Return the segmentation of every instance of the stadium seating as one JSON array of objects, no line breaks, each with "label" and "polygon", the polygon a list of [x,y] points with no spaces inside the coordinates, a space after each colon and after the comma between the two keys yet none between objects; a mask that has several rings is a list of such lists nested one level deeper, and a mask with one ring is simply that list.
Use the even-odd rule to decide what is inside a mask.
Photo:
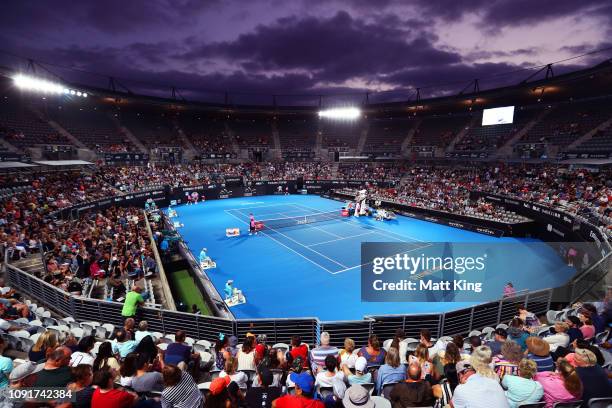
[{"label": "stadium seating", "polygon": [[345,149],[356,148],[359,139],[363,130],[363,123],[359,122],[352,123],[336,122],[321,122],[320,130],[322,133],[323,147],[333,149]]},{"label": "stadium seating", "polygon": [[228,125],[234,133],[234,137],[240,147],[247,148],[268,148],[272,147],[272,128],[271,121],[264,119],[251,119],[241,118],[228,120]]},{"label": "stadium seating", "polygon": [[457,134],[469,124],[471,117],[467,115],[449,115],[447,116],[439,116],[425,117],[417,129],[415,134],[410,144],[412,146],[430,146],[443,147],[448,145],[454,138]]},{"label": "stadium seating", "polygon": [[368,135],[362,152],[366,154],[371,153],[377,154],[392,153],[396,154],[400,152],[402,142],[406,137],[411,128],[414,126],[415,120],[409,119],[372,119],[369,123]]}]

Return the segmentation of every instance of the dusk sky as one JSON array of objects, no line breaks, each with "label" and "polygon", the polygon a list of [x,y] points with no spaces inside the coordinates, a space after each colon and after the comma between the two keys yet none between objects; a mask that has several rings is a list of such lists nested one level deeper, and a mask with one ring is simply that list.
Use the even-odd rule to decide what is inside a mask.
[{"label": "dusk sky", "polygon": [[[311,94],[369,90],[377,91],[460,82],[526,67],[555,61],[612,45],[612,2],[608,0],[417,0],[413,1],[371,0],[220,1],[170,0],[91,0],[33,1],[4,1],[0,18],[0,49],[42,61],[123,78],[126,83],[136,80],[154,84],[174,85],[189,96],[188,88],[266,94]],[[567,70],[594,64],[612,56],[609,52],[568,62]],[[429,90],[430,95],[452,89],[459,91],[462,85],[450,84]],[[79,74],[76,79],[90,81],[93,77]],[[6,65],[11,62],[0,56],[0,63]],[[529,72],[518,75],[523,79]]]}]

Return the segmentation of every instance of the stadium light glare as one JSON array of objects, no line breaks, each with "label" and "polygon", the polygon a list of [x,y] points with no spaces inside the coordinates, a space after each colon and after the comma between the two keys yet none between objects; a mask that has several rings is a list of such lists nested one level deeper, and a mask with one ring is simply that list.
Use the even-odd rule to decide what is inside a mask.
[{"label": "stadium light glare", "polygon": [[361,113],[360,109],[353,107],[348,107],[344,108],[335,108],[319,111],[318,115],[322,118],[334,119],[339,120],[355,120],[360,117]]},{"label": "stadium light glare", "polygon": [[68,88],[59,83],[57,83],[40,78],[38,78],[22,74],[17,74],[12,77],[15,86],[21,89],[44,93],[72,95],[83,97],[87,97],[88,93]]}]

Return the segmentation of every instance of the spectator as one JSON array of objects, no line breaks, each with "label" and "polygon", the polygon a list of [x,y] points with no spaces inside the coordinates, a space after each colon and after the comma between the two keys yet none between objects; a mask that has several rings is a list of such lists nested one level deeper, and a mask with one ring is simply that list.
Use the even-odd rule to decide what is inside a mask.
[{"label": "spectator", "polygon": [[159,350],[155,344],[151,336],[146,336],[139,342],[137,348],[136,346],[135,352],[142,356],[144,356],[150,364],[158,363],[161,364],[161,359],[157,359],[159,354]]},{"label": "spectator", "polygon": [[238,360],[234,357],[229,357],[225,362],[225,366],[224,370],[218,375],[221,377],[229,376],[233,382],[234,382],[238,385],[240,389],[247,390],[248,376],[243,372],[237,371],[238,364]]},{"label": "spectator", "polygon": [[385,356],[385,364],[380,367],[377,372],[376,387],[377,394],[380,394],[384,385],[387,384],[405,381],[406,377],[406,369],[404,365],[400,363],[399,354],[397,349],[391,346]]},{"label": "spectator", "polygon": [[491,349],[493,356],[497,356],[497,355],[501,354],[501,350],[504,343],[506,342],[508,335],[506,330],[502,328],[497,328],[494,332],[494,340],[487,344]]},{"label": "spectator", "polygon": [[362,384],[367,384],[372,383],[372,374],[367,371],[367,360],[363,357],[358,357],[355,363],[355,374],[353,374],[346,364],[341,367],[344,375],[347,379],[349,385]]},{"label": "spectator", "polygon": [[294,408],[298,407],[305,408],[324,408],[324,404],[319,400],[313,399],[314,395],[314,382],[312,377],[309,373],[306,372],[302,373],[293,373],[288,377],[295,386],[295,395],[288,394],[277,399],[272,402],[272,408]]},{"label": "spectator", "polygon": [[163,379],[165,388],[162,392],[162,396],[161,400],[163,408],[200,408],[203,403],[203,398],[201,393],[193,379],[190,375],[173,365],[166,365],[162,371]]},{"label": "spectator", "polygon": [[116,374],[115,370],[103,369],[102,370],[95,372],[93,378],[93,384],[97,387],[93,393],[91,400],[91,408],[131,408],[137,398],[137,394],[114,388],[114,382]]},{"label": "spectator", "polygon": [[366,358],[367,364],[368,369],[373,366],[379,366],[384,363],[385,355],[385,350],[382,348],[378,338],[376,335],[370,335],[368,339],[368,345],[361,348],[358,353],[358,356]]},{"label": "spectator", "polygon": [[455,408],[488,408],[492,407],[501,408],[510,408],[504,392],[497,379],[496,375],[490,367],[491,359],[491,350],[486,346],[480,346],[473,351],[469,363],[463,361],[457,364],[457,371],[460,383],[455,390],[452,399],[452,406]]},{"label": "spectator", "polygon": [[315,381],[315,385],[321,387],[333,387],[332,381],[335,377],[341,380],[344,380],[344,373],[337,370],[337,366],[338,362],[336,357],[332,355],[328,355],[325,360],[325,371],[320,371],[316,376]]},{"label": "spectator", "polygon": [[393,408],[400,408],[416,406],[425,406],[433,404],[433,393],[432,388],[429,382],[424,380],[422,375],[421,368],[417,363],[410,363],[408,367],[406,380],[395,385],[391,391],[390,398]]},{"label": "spectator", "polygon": [[119,371],[120,375],[120,382],[121,386],[126,387],[132,387],[132,380],[136,374],[137,368],[138,353],[130,353],[123,360]]},{"label": "spectator", "polygon": [[524,322],[519,318],[513,318],[510,322],[509,326],[507,330],[508,335],[508,339],[515,342],[520,345],[523,352],[527,349],[526,341],[529,335],[524,329]]},{"label": "spectator", "polygon": [[259,334],[256,339],[255,344],[255,359],[256,363],[258,363],[264,359],[264,358],[267,354],[268,350],[268,346],[266,345],[267,339],[267,335],[265,334]]},{"label": "spectator", "polygon": [[102,369],[107,368],[118,371],[120,369],[120,365],[114,355],[112,343],[107,341],[103,343],[99,346],[98,352],[93,364],[93,371],[96,372]]},{"label": "spectator", "polygon": [[433,362],[434,368],[434,372],[446,378],[452,391],[455,389],[458,384],[458,379],[456,371],[456,364],[463,359],[456,344],[451,342],[446,345],[446,350],[438,353]]},{"label": "spectator", "polygon": [[141,294],[142,288],[136,285],[134,285],[131,291],[126,294],[122,311],[122,316],[125,318],[135,318],[137,313],[138,307],[144,304],[145,300]]},{"label": "spectator", "polygon": [[517,317],[523,321],[527,327],[539,327],[541,323],[537,317],[534,313],[528,311],[524,305],[521,304],[517,306]]},{"label": "spectator", "polygon": [[116,337],[112,345],[113,352],[117,354],[122,358],[125,358],[128,354],[132,353],[136,349],[137,343],[133,340],[129,340],[127,333],[124,329],[120,329],[116,331]]},{"label": "spectator", "polygon": [[163,391],[163,378],[161,373],[156,371],[151,371],[152,365],[149,360],[147,355],[143,354],[138,354],[136,365],[136,372],[132,379],[131,386],[136,393],[144,393],[152,391]]},{"label": "spectator", "polygon": [[49,330],[41,333],[33,347],[29,350],[28,356],[29,360],[35,362],[42,362],[46,359],[47,353],[55,349],[58,345],[57,337],[56,334]]},{"label": "spectator", "polygon": [[255,337],[251,336],[246,336],[245,340],[241,349],[237,353],[236,357],[238,361],[238,371],[246,370],[255,371],[256,367],[255,360],[255,344],[254,346]]},{"label": "spectator", "polygon": [[502,356],[494,359],[494,370],[501,380],[506,375],[518,375],[519,364],[524,355],[520,347],[517,343],[510,341],[506,341],[502,347]]},{"label": "spectator", "polygon": [[91,405],[92,397],[95,389],[92,387],[93,375],[92,366],[88,364],[81,364],[72,368],[72,375],[75,382],[68,384],[68,390],[74,393],[74,397],[73,408],[89,408]]},{"label": "spectator", "polygon": [[555,402],[568,402],[580,399],[582,395],[582,383],[574,367],[566,359],[559,359],[557,362],[557,369],[555,372],[551,371],[539,372],[535,374],[535,380],[541,384],[544,392],[544,400],[546,403],[546,408],[552,408]]},{"label": "spectator", "polygon": [[599,398],[610,397],[612,394],[612,385],[609,380],[606,372],[601,366],[597,365],[596,357],[593,352],[587,349],[576,349],[575,354],[576,372],[582,383],[583,389],[582,400],[584,401],[582,407],[587,408],[588,402],[591,398]]},{"label": "spectator", "polygon": [[540,401],[543,395],[543,390],[542,385],[533,379],[537,371],[537,366],[534,361],[527,359],[522,359],[519,365],[519,375],[506,375],[502,380],[502,385],[506,390],[506,395],[510,408],[515,408],[523,404],[528,404]]},{"label": "spectator", "polygon": [[554,371],[554,363],[550,355],[550,348],[549,344],[539,337],[529,337],[526,341],[528,352],[527,357],[532,360],[536,362],[538,368],[538,372],[547,371]]},{"label": "spectator", "polygon": [[339,351],[335,346],[330,346],[330,337],[328,332],[322,332],[320,336],[320,345],[310,351],[310,356],[312,367],[313,373],[316,373],[320,370],[324,369],[325,365],[325,360],[328,355],[331,355],[337,358]]},{"label": "spectator", "polygon": [[445,346],[439,342],[434,344],[431,340],[431,333],[429,329],[420,329],[420,343],[428,349],[428,356],[434,356],[440,351],[445,349]]},{"label": "spectator", "polygon": [[339,361],[341,367],[345,365],[350,368],[353,368],[357,357],[354,352],[355,352],[355,343],[353,339],[349,338],[345,338],[344,343],[344,348],[340,350],[338,355]]},{"label": "spectator", "polygon": [[215,342],[214,350],[215,362],[215,367],[219,370],[223,370],[225,366],[226,359],[232,356],[231,355],[228,349],[229,345],[228,337],[221,332]]},{"label": "spectator", "polygon": [[71,353],[67,347],[62,346],[57,348],[49,354],[48,358],[44,364],[44,368],[38,373],[35,385],[37,387],[56,387],[61,388],[65,387],[73,380],[71,370],[68,365],[70,361]]},{"label": "spectator", "polygon": [[389,347],[390,348],[392,347],[399,351],[400,363],[405,365],[407,362],[406,358],[407,350],[407,343],[404,341],[406,337],[405,332],[401,329],[397,329],[395,333],[394,337]]},{"label": "spectator", "polygon": [[585,313],[578,314],[578,318],[579,318],[581,322],[580,331],[582,332],[584,340],[589,340],[595,336],[596,332],[595,328],[589,315],[585,310]]},{"label": "spectator", "polygon": [[272,405],[272,401],[278,398],[282,395],[282,391],[280,387],[275,387],[271,386],[273,382],[273,373],[266,367],[260,367],[257,374],[259,381],[259,387],[251,387],[246,394],[246,401],[248,406],[251,407],[271,408]]},{"label": "spectator", "polygon": [[82,364],[89,365],[93,365],[95,358],[92,353],[95,343],[95,336],[85,336],[79,341],[78,346],[78,351],[71,354],[71,359],[69,364],[72,368]]},{"label": "spectator", "polygon": [[0,336],[0,389],[8,387],[9,383],[9,376],[13,368],[13,362],[9,357],[4,356],[4,352],[6,348],[6,344],[4,339]]},{"label": "spectator", "polygon": [[473,353],[474,350],[482,345],[482,338],[481,340],[480,336],[470,336],[468,340],[470,345],[470,354]]},{"label": "spectator", "polygon": [[569,330],[569,326],[563,322],[559,322],[554,325],[555,334],[550,335],[543,338],[550,346],[550,351],[554,353],[560,347],[564,348],[568,347],[570,338],[567,332]]},{"label": "spectator", "polygon": [[342,404],[344,408],[374,408],[375,404],[370,397],[369,392],[365,388],[360,385],[353,385],[347,389],[344,394],[344,398],[342,400]]},{"label": "spectator", "polygon": [[[308,369],[308,346],[302,343],[300,335],[294,335],[291,339],[291,349],[289,353],[293,361],[300,356],[302,363],[303,361],[304,367],[302,368]],[[329,336],[328,339],[329,342]]]},{"label": "spectator", "polygon": [[429,357],[429,350],[426,346],[421,343],[417,347],[413,355],[409,356],[409,364],[417,363],[421,368],[421,374],[423,379],[432,380],[434,375],[434,370],[433,365]]},{"label": "spectator", "polygon": [[168,345],[164,355],[164,363],[169,364],[176,365],[183,370],[185,370],[191,365],[195,368],[199,368],[199,363],[200,355],[197,353],[193,353],[192,347],[185,342],[186,334],[183,330],[178,330],[175,335],[175,342]]},{"label": "spectator", "polygon": [[148,330],[148,322],[145,320],[143,320],[139,322],[138,327],[138,331],[135,332],[134,339],[136,343],[140,343],[140,342],[144,337],[149,336],[153,337],[153,333]]},{"label": "spectator", "polygon": [[30,361],[26,361],[13,368],[9,376],[10,388],[15,389],[27,387],[32,387],[36,380],[37,373],[43,369],[43,364],[36,364]]},{"label": "spectator", "polygon": [[568,316],[565,322],[568,326],[567,333],[569,337],[568,345],[572,343],[577,339],[583,339],[583,335],[580,329],[581,324],[580,319],[576,316]]}]

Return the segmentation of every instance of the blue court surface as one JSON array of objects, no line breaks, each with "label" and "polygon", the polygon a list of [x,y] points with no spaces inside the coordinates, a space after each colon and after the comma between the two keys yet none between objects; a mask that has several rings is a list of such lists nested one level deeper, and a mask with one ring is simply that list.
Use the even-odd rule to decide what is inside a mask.
[{"label": "blue court surface", "polygon": [[[472,305],[478,302],[361,302],[361,242],[384,242],[405,243],[410,250],[418,251],[433,242],[499,243],[506,242],[527,246],[532,240],[512,238],[497,238],[401,216],[396,221],[383,222],[364,217],[338,218],[334,220],[263,231],[256,235],[248,236],[248,217],[250,212],[259,220],[304,216],[330,211],[339,211],[342,206],[341,202],[310,195],[250,197],[208,201],[204,203],[177,206],[178,220],[185,225],[178,229],[197,260],[203,246],[217,264],[217,268],[206,271],[221,294],[228,278],[245,294],[248,303],[231,308],[237,318],[317,317],[325,321],[362,319],[364,315],[433,313],[454,310]],[[517,290],[535,290],[558,286],[566,282],[575,272],[573,268],[541,270],[536,274],[523,267],[530,260],[522,258],[520,263],[505,262],[499,271],[487,272],[486,280],[501,295],[505,283],[511,280]],[[547,258],[552,264],[558,257],[551,247],[526,257],[538,263]],[[240,228],[241,236],[227,238],[224,231],[231,226]]]}]

